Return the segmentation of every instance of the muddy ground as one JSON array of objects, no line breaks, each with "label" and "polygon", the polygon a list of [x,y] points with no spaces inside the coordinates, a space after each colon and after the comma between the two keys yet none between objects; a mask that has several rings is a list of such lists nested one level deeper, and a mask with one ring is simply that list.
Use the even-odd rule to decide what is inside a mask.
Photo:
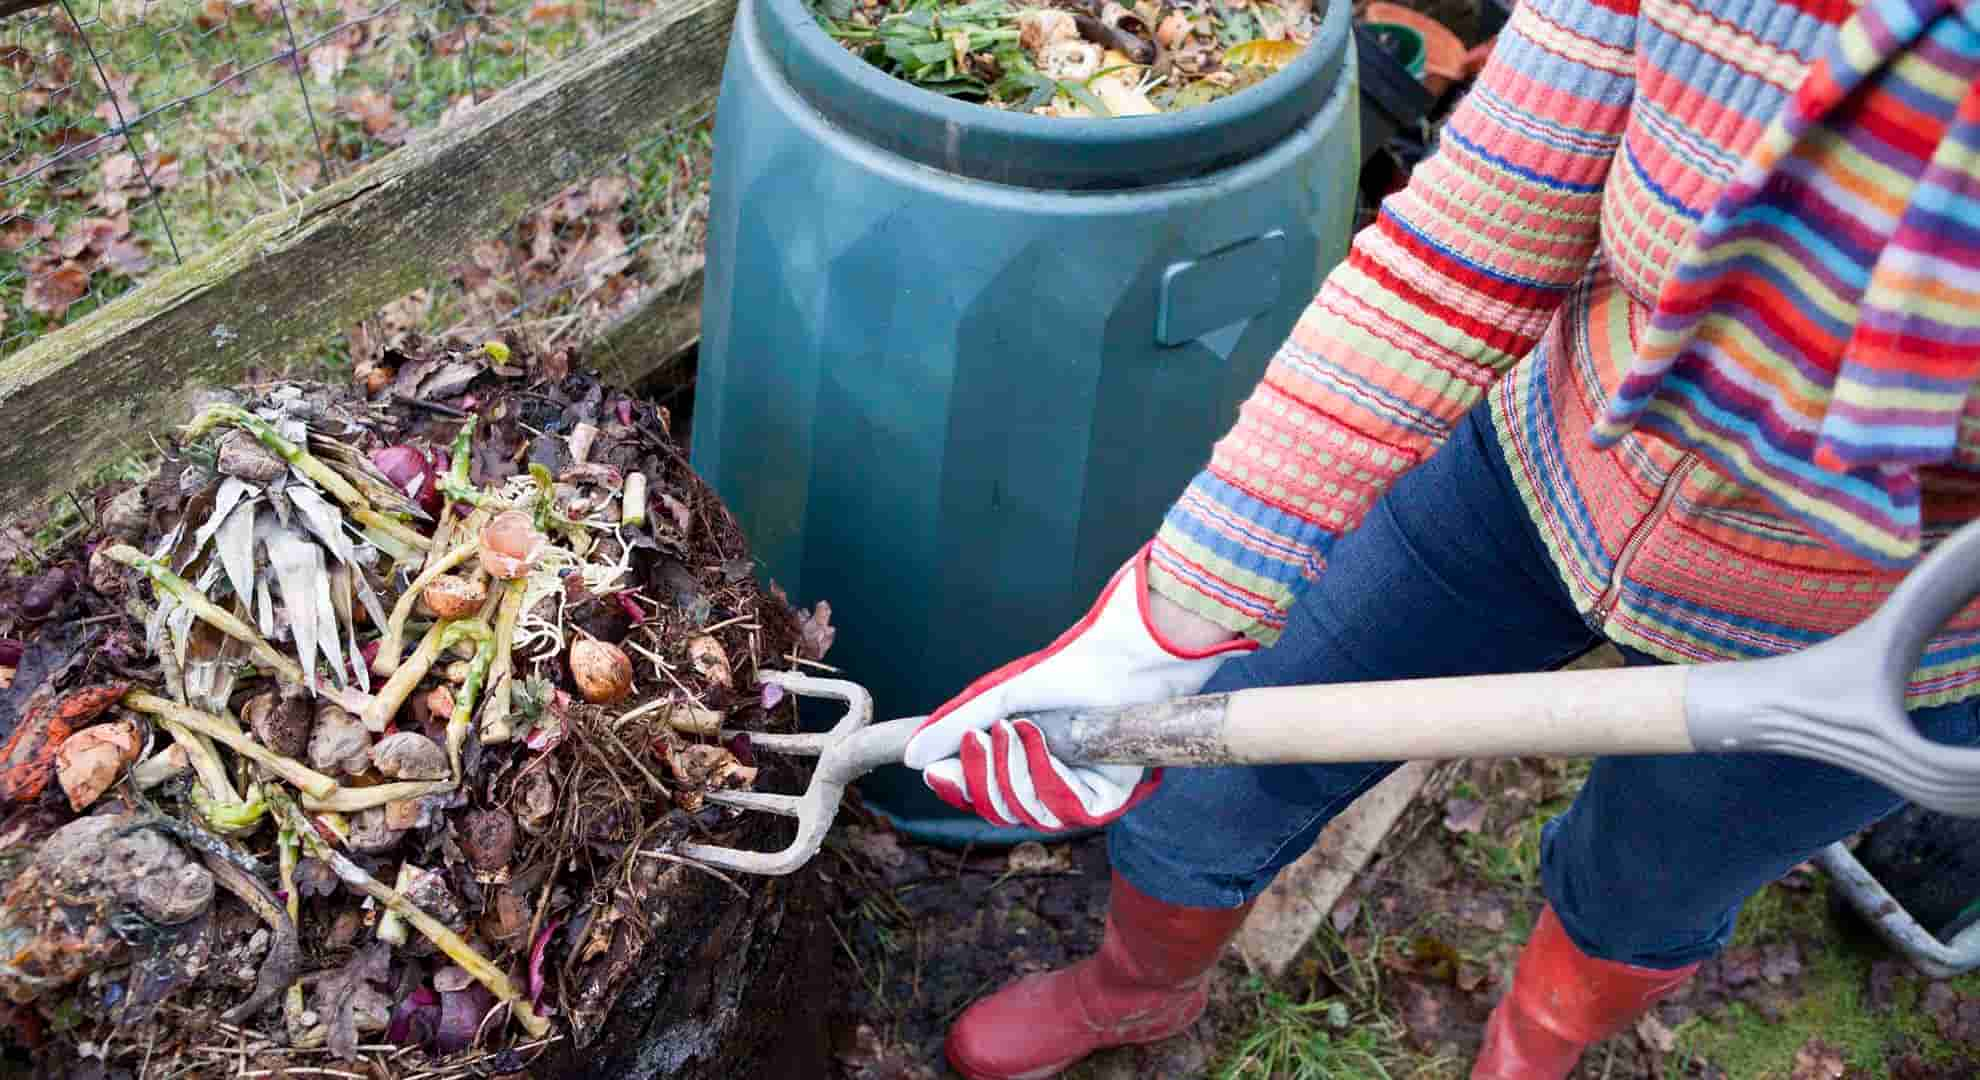
[{"label": "muddy ground", "polygon": [[[1067,1074],[1075,1080],[1145,1077],[1463,1077],[1542,900],[1537,884],[1539,825],[1568,805],[1586,770],[1582,763],[1505,760],[1443,765],[1336,907],[1322,932],[1277,981],[1256,977],[1229,951],[1216,976],[1210,1011],[1190,1032],[1166,1043],[1100,1055]],[[835,896],[835,1076],[850,1080],[954,1077],[940,1054],[945,1028],[971,1001],[1018,975],[1060,966],[1093,951],[1101,934],[1109,874],[1103,840],[1095,835],[1042,848],[954,851],[906,843],[870,814],[849,805],[823,864]],[[1732,947],[1636,1027],[1591,1050],[1575,1075],[1581,1080],[1678,1077],[1801,1080],[1950,1080],[1980,1076],[1980,976],[1930,983],[1894,959],[1830,901],[1820,873],[1801,867],[1749,903]]]}]

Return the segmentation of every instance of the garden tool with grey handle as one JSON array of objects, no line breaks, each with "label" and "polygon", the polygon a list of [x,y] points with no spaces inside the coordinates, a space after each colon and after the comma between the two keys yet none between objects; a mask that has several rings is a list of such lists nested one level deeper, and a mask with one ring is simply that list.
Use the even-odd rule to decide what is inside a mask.
[{"label": "garden tool with grey handle", "polygon": [[[1119,708],[1052,710],[1023,715],[1040,727],[1054,756],[1067,763],[1175,766],[1344,762],[1482,757],[1639,755],[1705,752],[1774,752],[1810,758],[1864,774],[1927,809],[1980,817],[1980,750],[1926,740],[1908,719],[1906,687],[1930,637],[1980,592],[1980,521],[1951,535],[1915,566],[1873,615],[1841,635],[1796,653],[1749,661],[1244,689]],[[797,694],[843,701],[848,710],[829,732],[791,735],[749,733],[755,749],[819,757],[805,793],[796,796],[749,791],[708,791],[709,802],[796,817],[797,837],[780,852],[755,852],[705,844],[682,844],[678,854],[727,870],[783,875],[802,867],[819,849],[846,786],[880,765],[897,764],[921,717],[872,724],[872,697],[855,683],[788,672],[762,672],[760,678]]]}]

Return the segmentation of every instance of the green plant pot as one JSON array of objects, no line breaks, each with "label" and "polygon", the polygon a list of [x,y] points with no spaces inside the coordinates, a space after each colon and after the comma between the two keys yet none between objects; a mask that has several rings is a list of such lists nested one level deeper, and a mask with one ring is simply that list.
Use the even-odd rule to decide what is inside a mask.
[{"label": "green plant pot", "polygon": [[[1336,4],[1301,57],[1268,80],[1202,107],[1160,116],[1086,120],[1028,116],[960,102],[892,78],[830,40],[803,0],[741,0],[719,102],[692,447],[693,462],[736,515],[766,576],[802,605],[828,600],[839,634],[827,661],[871,689],[881,719],[924,714],[989,669],[1045,645],[1080,616],[1113,570],[1160,526],[1163,513],[1202,464],[1348,242],[1360,156],[1356,64],[1346,6]],[[916,838],[993,844],[1028,838],[950,809],[898,766],[861,781],[866,802]]]},{"label": "green plant pot", "polygon": [[1375,34],[1378,41],[1416,78],[1420,80],[1424,73],[1426,49],[1422,35],[1415,28],[1395,23],[1370,22],[1362,24]]}]

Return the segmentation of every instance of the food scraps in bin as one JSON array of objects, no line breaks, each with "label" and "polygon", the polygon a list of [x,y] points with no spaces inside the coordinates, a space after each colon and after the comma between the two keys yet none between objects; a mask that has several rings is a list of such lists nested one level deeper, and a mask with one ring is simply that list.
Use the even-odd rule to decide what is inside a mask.
[{"label": "food scraps in bin", "polygon": [[1101,0],[1054,0],[1036,5],[1003,0],[810,0],[821,27],[852,52],[893,76],[932,91],[998,109],[1043,116],[1093,118],[1164,114],[1209,104],[1254,85],[1295,60],[1320,24],[1312,0]]}]

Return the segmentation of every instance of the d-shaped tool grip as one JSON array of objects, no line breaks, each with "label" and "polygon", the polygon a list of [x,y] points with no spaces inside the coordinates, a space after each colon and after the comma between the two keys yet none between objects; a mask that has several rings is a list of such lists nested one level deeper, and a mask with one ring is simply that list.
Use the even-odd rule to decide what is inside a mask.
[{"label": "d-shaped tool grip", "polygon": [[1931,637],[1980,593],[1980,521],[1957,530],[1910,571],[1879,610],[1850,631],[1801,652],[1758,661],[1702,665],[1691,668],[1686,697],[1686,722],[1698,750],[1781,752],[1816,759],[1867,775],[1927,809],[1962,816],[1980,816],[1980,749],[1951,746],[1926,739],[1916,730],[1905,709],[1906,687]]}]

